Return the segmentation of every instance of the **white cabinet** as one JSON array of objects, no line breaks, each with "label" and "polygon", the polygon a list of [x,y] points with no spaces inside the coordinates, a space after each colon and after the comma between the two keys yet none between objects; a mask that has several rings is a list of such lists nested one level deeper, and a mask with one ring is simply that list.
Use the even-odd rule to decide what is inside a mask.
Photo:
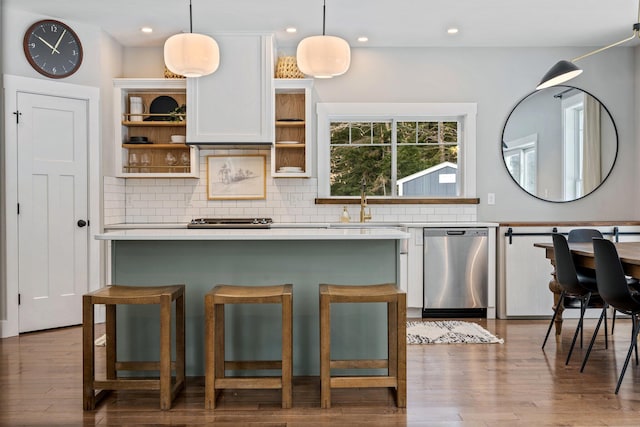
[{"label": "white cabinet", "polygon": [[[607,239],[622,241],[640,241],[640,227],[607,225],[595,224],[582,224],[574,226],[559,225],[500,227],[499,232],[498,264],[499,272],[499,296],[500,304],[499,317],[503,318],[514,317],[534,317],[551,316],[554,302],[552,293],[549,288],[549,283],[552,279],[553,267],[545,255],[545,249],[533,247],[534,243],[552,243],[551,234],[555,230],[561,233],[567,233],[573,228],[594,228],[600,230]],[[567,310],[563,314],[564,318],[570,318],[577,317],[579,310]],[[599,317],[600,311],[596,309],[588,309],[585,317]],[[512,236],[506,235],[511,228]]]},{"label": "white cabinet", "polygon": [[312,124],[313,120],[312,107],[312,95],[313,79],[274,79],[275,101],[275,127],[274,131],[275,141],[271,151],[271,173],[274,178],[298,178],[311,176],[311,156],[313,145],[313,139]]},{"label": "white cabinet", "polygon": [[545,250],[533,246],[534,243],[543,242],[551,243],[551,236],[545,235],[519,235],[523,234],[545,234],[551,231],[550,227],[529,227],[522,229],[513,229],[516,235],[511,237],[504,235],[509,228],[500,228],[500,257],[503,270],[501,284],[504,300],[502,318],[520,316],[525,317],[552,316],[553,296],[548,285],[552,278],[553,267],[545,256]]},{"label": "white cabinet", "polygon": [[[187,123],[186,113],[174,113],[172,109],[186,104],[186,79],[114,79],[114,130],[115,170],[116,176],[142,178],[151,177],[160,178],[164,177],[171,178],[182,177],[199,178],[198,148],[180,143],[172,143],[171,135],[185,135]],[[142,104],[142,114],[133,114],[130,110],[133,98]]]},{"label": "white cabinet", "polygon": [[217,71],[207,76],[187,79],[187,110],[189,114],[189,120],[187,124],[187,140],[191,143],[252,143],[273,144],[273,41],[271,35],[238,33],[236,34],[219,34],[213,35],[220,48],[220,65]]},{"label": "white cabinet", "polygon": [[408,247],[407,270],[408,274],[407,281],[407,305],[409,309],[419,309],[419,316],[422,316],[423,300],[423,263],[424,259],[423,234],[423,228],[408,228],[410,236],[408,243]]}]

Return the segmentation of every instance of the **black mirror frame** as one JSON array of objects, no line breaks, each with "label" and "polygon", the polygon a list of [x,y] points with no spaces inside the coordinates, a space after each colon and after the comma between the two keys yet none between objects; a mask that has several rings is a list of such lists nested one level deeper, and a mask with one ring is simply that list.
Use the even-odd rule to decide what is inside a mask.
[{"label": "black mirror frame", "polygon": [[578,198],[567,200],[549,200],[531,193],[523,188],[520,184],[512,175],[509,171],[504,156],[503,148],[505,145],[504,136],[506,128],[510,118],[519,105],[532,96],[541,91],[550,89],[551,88],[546,88],[533,91],[522,98],[516,103],[507,116],[504,122],[501,137],[500,148],[500,155],[503,161],[503,164],[508,175],[517,186],[521,190],[535,198],[545,202],[556,203],[568,203],[580,200],[592,194],[601,187],[611,174],[616,164],[619,150],[619,137],[616,124],[611,113],[605,105],[595,96],[591,93],[578,87],[565,85],[556,85],[555,88],[562,87],[568,89],[575,89],[585,93],[597,100],[608,115],[611,121],[615,135],[615,152],[612,164],[606,176],[601,180],[600,184],[588,193]]}]

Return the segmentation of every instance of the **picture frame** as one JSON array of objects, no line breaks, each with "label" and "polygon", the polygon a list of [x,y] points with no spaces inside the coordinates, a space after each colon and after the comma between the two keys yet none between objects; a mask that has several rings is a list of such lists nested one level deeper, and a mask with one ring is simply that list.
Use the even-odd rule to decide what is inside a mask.
[{"label": "picture frame", "polygon": [[255,200],[266,199],[266,155],[209,155],[207,159],[207,200]]}]

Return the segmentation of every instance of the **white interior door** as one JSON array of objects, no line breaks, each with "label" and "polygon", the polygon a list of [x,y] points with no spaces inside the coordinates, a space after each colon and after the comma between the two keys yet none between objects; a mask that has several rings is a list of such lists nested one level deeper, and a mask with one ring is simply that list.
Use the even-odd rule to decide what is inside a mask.
[{"label": "white interior door", "polygon": [[18,268],[20,301],[19,312],[19,331],[24,332],[73,325],[81,323],[81,298],[88,288],[88,192],[87,166],[88,162],[88,100],[21,92],[17,92],[18,110],[21,114],[17,129],[18,165],[18,197],[19,209],[18,220],[19,264]]}]

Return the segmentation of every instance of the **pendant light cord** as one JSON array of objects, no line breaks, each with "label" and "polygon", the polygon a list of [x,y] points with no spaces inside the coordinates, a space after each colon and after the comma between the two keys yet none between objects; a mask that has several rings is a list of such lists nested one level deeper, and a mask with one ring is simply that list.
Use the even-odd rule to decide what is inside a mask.
[{"label": "pendant light cord", "polygon": [[190,1],[189,7],[190,23],[190,33],[192,33],[192,5],[191,0]]},{"label": "pendant light cord", "polygon": [[323,0],[323,27],[322,34],[324,37],[325,33],[325,29],[326,15],[326,0]]}]

